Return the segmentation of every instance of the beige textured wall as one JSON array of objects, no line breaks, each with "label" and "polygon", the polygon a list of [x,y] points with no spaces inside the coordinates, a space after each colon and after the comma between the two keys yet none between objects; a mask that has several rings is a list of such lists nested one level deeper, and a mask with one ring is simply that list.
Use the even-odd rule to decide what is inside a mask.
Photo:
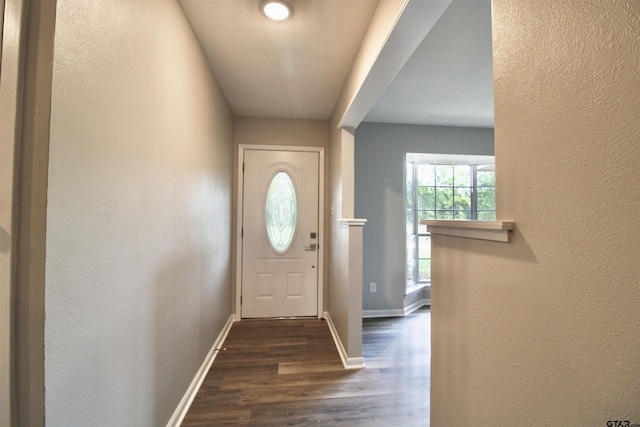
[{"label": "beige textured wall", "polygon": [[338,129],[340,122],[367,76],[375,60],[399,15],[404,8],[407,0],[381,0],[378,4],[346,82],[338,99],[330,121],[330,203],[329,230],[331,238],[329,251],[329,278],[330,282],[329,311],[341,340],[349,356],[361,357],[361,314],[362,300],[358,295],[358,301],[350,301],[349,278],[349,228],[337,222],[341,218],[352,218],[354,214],[354,146],[353,129]]},{"label": "beige textured wall", "polygon": [[[343,345],[348,354],[350,347],[361,348],[361,343],[350,343],[349,338],[353,335],[350,331],[357,327],[349,322],[351,302],[349,298],[349,227],[337,222],[341,218],[352,218],[353,212],[345,212],[346,207],[344,203],[349,180],[349,168],[345,169],[344,149],[349,147],[349,141],[353,141],[353,136],[350,132],[331,126],[331,182],[330,229],[330,269],[329,278],[330,282],[328,311]],[[355,356],[360,358],[361,354]]]},{"label": "beige textured wall", "polygon": [[329,126],[328,121],[322,120],[284,119],[270,118],[238,117],[235,122],[235,129],[234,138],[236,145],[243,144],[299,146],[320,147],[327,148],[329,143]]},{"label": "beige textured wall", "polygon": [[493,0],[495,122],[498,218],[516,220],[517,227],[511,245],[439,236],[433,238],[431,426],[472,425],[536,425],[606,426],[608,420],[626,420],[640,424],[640,285],[640,215],[640,122],[637,115],[640,110],[640,2],[616,1]]},{"label": "beige textured wall", "polygon": [[45,326],[45,402],[47,426],[165,426],[231,313],[231,215],[233,156],[233,115],[180,8],[176,1],[59,0],[54,48],[47,218]]}]

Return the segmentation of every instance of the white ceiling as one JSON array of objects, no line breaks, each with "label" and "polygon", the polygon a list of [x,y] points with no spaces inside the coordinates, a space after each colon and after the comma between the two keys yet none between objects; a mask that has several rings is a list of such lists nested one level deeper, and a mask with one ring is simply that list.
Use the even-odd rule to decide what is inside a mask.
[{"label": "white ceiling", "polygon": [[490,0],[453,0],[450,5],[390,84],[363,120],[372,122],[487,127],[493,127],[493,89],[491,15]]},{"label": "white ceiling", "polygon": [[[280,22],[270,21],[261,14],[258,7],[260,0],[178,0],[182,7],[235,114],[240,116],[329,119],[379,0],[289,0],[294,9],[293,18]],[[365,117],[365,121],[397,123],[493,127],[493,109],[490,0],[453,0]],[[427,0],[410,0],[417,3]]]},{"label": "white ceiling", "polygon": [[235,114],[241,116],[329,119],[379,0],[288,0],[294,10],[292,18],[278,22],[267,19],[259,10],[260,0],[178,0],[182,7]]}]

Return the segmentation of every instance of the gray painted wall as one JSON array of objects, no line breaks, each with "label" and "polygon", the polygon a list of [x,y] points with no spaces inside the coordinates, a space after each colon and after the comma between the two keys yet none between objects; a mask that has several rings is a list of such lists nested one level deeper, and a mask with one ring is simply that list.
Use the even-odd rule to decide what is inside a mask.
[{"label": "gray painted wall", "polygon": [[[493,129],[483,128],[468,128],[368,123],[364,123],[357,128],[355,135],[355,217],[369,220],[364,228],[363,281],[363,310],[402,310],[416,298],[408,299],[405,305],[405,218],[404,195],[404,155],[409,152],[447,154],[493,155]],[[377,282],[377,293],[369,293],[369,282]],[[423,296],[428,298],[428,292]]]},{"label": "gray painted wall", "polygon": [[46,242],[45,327],[46,424],[52,426],[165,426],[231,314],[231,217],[234,117],[178,4],[172,1],[144,2],[58,0],[54,50]]}]

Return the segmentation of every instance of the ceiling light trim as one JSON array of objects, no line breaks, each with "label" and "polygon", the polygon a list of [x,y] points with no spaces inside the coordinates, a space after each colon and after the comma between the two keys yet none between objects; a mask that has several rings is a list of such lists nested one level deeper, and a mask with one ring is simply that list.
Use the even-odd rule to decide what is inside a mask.
[{"label": "ceiling light trim", "polygon": [[293,14],[293,9],[291,5],[287,2],[283,0],[262,0],[259,7],[262,14],[268,18],[272,20],[279,21],[283,21],[291,18]]}]

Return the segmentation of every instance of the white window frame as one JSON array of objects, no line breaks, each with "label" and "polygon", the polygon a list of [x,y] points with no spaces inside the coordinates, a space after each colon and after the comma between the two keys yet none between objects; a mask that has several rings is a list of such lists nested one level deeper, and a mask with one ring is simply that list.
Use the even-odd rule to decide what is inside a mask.
[{"label": "white window frame", "polygon": [[[450,155],[415,153],[407,153],[405,157],[404,169],[405,183],[404,187],[405,237],[405,264],[406,286],[406,294],[416,291],[423,288],[429,288],[431,284],[431,280],[420,280],[419,275],[419,247],[420,237],[431,236],[428,232],[420,232],[420,227],[418,217],[419,212],[418,203],[417,167],[414,166],[419,164],[452,165],[468,165],[472,167],[471,219],[476,221],[477,215],[477,174],[479,165],[495,165],[495,156],[465,155]],[[409,212],[408,203],[408,194],[407,177],[408,171],[407,164],[414,163],[411,192],[413,190],[413,233],[409,233],[407,229],[407,216]],[[414,253],[412,257],[414,262],[413,271],[413,280],[410,280],[409,269],[409,264],[408,241],[411,237],[415,239],[413,246]]]}]

